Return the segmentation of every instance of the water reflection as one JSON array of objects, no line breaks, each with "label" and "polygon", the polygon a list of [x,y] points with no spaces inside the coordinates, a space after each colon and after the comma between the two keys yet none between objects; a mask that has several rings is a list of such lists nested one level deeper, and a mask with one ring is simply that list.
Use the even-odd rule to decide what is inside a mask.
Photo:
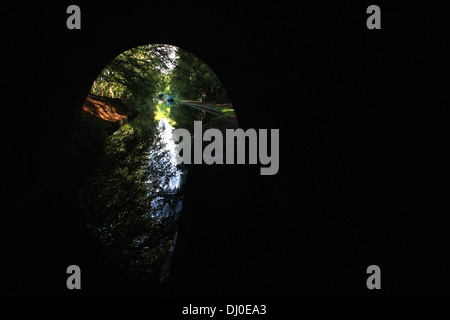
[{"label": "water reflection", "polygon": [[182,209],[183,199],[183,188],[186,169],[176,163],[175,143],[172,136],[174,128],[184,128],[192,132],[194,120],[208,121],[214,116],[203,111],[176,103],[170,105],[165,101],[160,100],[141,109],[141,113],[132,123],[126,124],[109,137],[95,169],[86,179],[80,190],[80,200],[91,230],[105,247],[105,252],[116,265],[125,272],[151,282],[168,281],[170,263],[177,237],[178,219]]},{"label": "water reflection", "polygon": [[[150,187],[158,183],[157,193],[162,195],[156,196],[152,202],[152,208],[160,210],[156,215],[152,215],[152,219],[159,214],[165,216],[172,214],[171,210],[176,211],[173,213],[178,214],[181,210],[182,204],[182,200],[180,199],[173,209],[166,203],[166,199],[167,195],[174,195],[179,191],[184,171],[177,166],[175,146],[172,133],[174,129],[166,117],[159,120],[157,128],[157,136],[154,145],[149,154],[149,167],[157,170],[161,170],[165,176],[161,181],[152,181],[151,178],[148,182]],[[149,196],[152,196],[150,191]]]},{"label": "water reflection", "polygon": [[86,179],[80,190],[80,199],[90,228],[105,247],[105,252],[118,267],[128,273],[151,282],[167,281],[170,263],[177,235],[177,221],[182,208],[182,190],[184,170],[176,164],[175,147],[172,137],[173,127],[167,117],[154,122],[155,106],[149,106],[147,115],[144,111],[132,124],[125,125],[109,137],[95,169]]}]

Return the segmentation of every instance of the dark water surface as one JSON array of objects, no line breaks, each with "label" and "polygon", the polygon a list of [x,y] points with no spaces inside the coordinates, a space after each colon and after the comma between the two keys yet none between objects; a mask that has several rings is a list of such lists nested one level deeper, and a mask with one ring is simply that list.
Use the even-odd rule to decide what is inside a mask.
[{"label": "dark water surface", "polygon": [[209,121],[212,116],[203,111],[178,104],[169,105],[163,101],[157,101],[131,123],[124,126],[108,138],[97,165],[80,189],[80,199],[90,228],[103,245],[106,254],[118,268],[141,279],[152,282],[165,282],[168,278],[171,260],[177,238],[178,220],[183,205],[183,187],[187,169],[181,165],[176,165],[175,145],[172,134],[174,128],[183,128],[191,130],[195,120]]}]

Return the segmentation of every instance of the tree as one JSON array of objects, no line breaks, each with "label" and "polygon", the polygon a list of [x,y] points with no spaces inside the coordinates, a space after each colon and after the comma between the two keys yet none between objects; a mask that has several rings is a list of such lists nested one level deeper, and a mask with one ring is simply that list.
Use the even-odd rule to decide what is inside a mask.
[{"label": "tree", "polygon": [[174,93],[175,94],[186,99],[201,99],[202,101],[213,100],[227,100],[227,96],[224,87],[218,78],[211,69],[201,60],[185,50],[178,49],[177,54],[176,66],[170,75],[170,85]]},{"label": "tree", "polygon": [[91,93],[98,95],[107,96],[114,98],[129,98],[140,104],[153,95],[156,90],[164,88],[167,82],[166,78],[164,74],[171,67],[174,62],[173,51],[172,46],[164,45],[146,45],[133,48],[124,52],[107,64],[95,81],[91,89]]}]

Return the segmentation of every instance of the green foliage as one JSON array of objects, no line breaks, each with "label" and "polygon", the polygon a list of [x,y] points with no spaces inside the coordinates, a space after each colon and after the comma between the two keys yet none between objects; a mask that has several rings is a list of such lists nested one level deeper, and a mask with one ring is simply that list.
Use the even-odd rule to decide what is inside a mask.
[{"label": "green foliage", "polygon": [[177,52],[178,58],[176,62],[176,66],[170,75],[170,85],[173,93],[186,99],[190,99],[194,100],[201,99],[202,101],[211,100],[226,100],[227,98],[225,90],[221,82],[210,68],[201,60],[185,50],[179,49]]},{"label": "green foliage", "polygon": [[135,47],[124,52],[111,61],[103,70],[92,86],[90,93],[115,98],[127,98],[138,104],[144,103],[146,99],[157,92],[172,93],[185,99],[218,100],[227,100],[226,93],[220,81],[211,69],[201,60],[185,50],[169,45],[158,44]]},{"label": "green foliage", "polygon": [[91,89],[91,93],[96,95],[107,96],[114,98],[127,98],[139,105],[145,102],[148,97],[152,96],[156,90],[165,88],[168,82],[167,77],[160,73],[167,69],[171,61],[169,47],[164,45],[147,45],[133,48],[124,52],[111,61],[103,70],[94,83]]}]

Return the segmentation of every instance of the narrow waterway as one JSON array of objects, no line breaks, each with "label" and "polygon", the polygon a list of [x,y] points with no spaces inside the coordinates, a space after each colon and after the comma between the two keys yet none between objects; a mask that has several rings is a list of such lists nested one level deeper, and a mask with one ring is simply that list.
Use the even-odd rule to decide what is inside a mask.
[{"label": "narrow waterway", "polygon": [[90,228],[104,246],[105,252],[116,265],[125,272],[149,282],[164,282],[168,280],[170,264],[177,238],[178,221],[183,205],[183,187],[187,170],[185,166],[177,165],[173,131],[177,128],[183,128],[192,132],[194,120],[210,121],[215,115],[200,109],[177,103],[168,103],[162,100],[156,100],[140,109],[140,114],[134,121],[125,125],[108,137],[106,144],[95,169],[86,180],[80,192],[80,199]]}]

